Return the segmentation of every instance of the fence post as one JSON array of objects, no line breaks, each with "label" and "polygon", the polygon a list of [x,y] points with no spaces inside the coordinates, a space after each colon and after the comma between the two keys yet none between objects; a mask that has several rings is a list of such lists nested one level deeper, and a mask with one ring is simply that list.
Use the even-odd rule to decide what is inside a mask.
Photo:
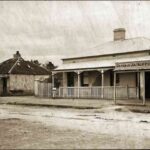
[{"label": "fence post", "polygon": [[59,90],[63,91],[61,93],[63,98],[64,96],[64,87],[60,87],[61,89]]},{"label": "fence post", "polygon": [[58,92],[59,98],[61,94],[60,93],[61,91],[59,86],[59,94]]},{"label": "fence post", "polygon": [[49,97],[49,87],[47,82],[47,97]]},{"label": "fence post", "polygon": [[55,76],[56,72],[52,72],[52,97],[53,99],[56,95],[55,80]]},{"label": "fence post", "polygon": [[137,72],[137,83],[138,81],[137,86],[137,99],[140,99],[140,72]]},{"label": "fence post", "polygon": [[143,105],[145,105],[145,71],[143,71],[143,85],[144,83],[143,90]]},{"label": "fence post", "polygon": [[101,71],[102,79],[101,78],[102,81],[102,100],[104,97],[104,70]]},{"label": "fence post", "polygon": [[127,99],[129,99],[129,89],[128,84],[126,88],[127,88]]},{"label": "fence post", "polygon": [[78,99],[80,96],[80,71],[77,72],[78,78]]},{"label": "fence post", "polygon": [[92,92],[92,86],[91,89],[91,97],[90,98],[94,97],[94,96]]},{"label": "fence post", "polygon": [[114,72],[114,102],[116,105],[116,72]]}]

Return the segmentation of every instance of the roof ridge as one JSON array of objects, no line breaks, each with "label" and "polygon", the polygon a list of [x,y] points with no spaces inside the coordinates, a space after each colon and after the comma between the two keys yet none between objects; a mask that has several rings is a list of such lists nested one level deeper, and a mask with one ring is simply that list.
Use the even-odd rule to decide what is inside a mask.
[{"label": "roof ridge", "polygon": [[104,45],[110,43],[123,41],[132,40],[142,38],[150,40],[149,38],[143,36],[139,36],[139,37],[128,38],[123,40],[109,41],[105,42],[101,44],[99,44],[93,47],[92,47],[88,49],[96,48],[96,47]]},{"label": "roof ridge", "polygon": [[18,58],[14,64],[10,69],[8,72],[10,74],[15,67],[18,62],[20,58]]}]

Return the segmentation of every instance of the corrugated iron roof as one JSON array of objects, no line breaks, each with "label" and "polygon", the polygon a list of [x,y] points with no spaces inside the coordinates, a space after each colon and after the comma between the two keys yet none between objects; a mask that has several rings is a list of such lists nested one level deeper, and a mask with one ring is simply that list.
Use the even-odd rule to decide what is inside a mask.
[{"label": "corrugated iron roof", "polygon": [[89,49],[82,50],[81,49],[80,54],[75,55],[64,58],[62,59],[68,59],[82,57],[87,57],[96,56],[105,55],[118,54],[123,53],[134,52],[146,50],[150,50],[150,39],[143,37],[136,37],[138,38],[134,38],[122,40],[111,41],[94,47]]}]

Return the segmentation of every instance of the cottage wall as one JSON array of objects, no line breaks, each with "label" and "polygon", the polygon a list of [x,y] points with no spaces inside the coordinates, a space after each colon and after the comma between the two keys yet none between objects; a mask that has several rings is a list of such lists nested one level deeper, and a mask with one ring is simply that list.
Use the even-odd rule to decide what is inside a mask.
[{"label": "cottage wall", "polygon": [[104,72],[104,86],[110,86],[110,73],[111,72],[108,71]]},{"label": "cottage wall", "polygon": [[[90,71],[89,70],[88,75],[89,86],[100,86],[101,84],[101,76],[99,72],[97,71]],[[76,73],[74,76],[74,81],[76,88],[78,85],[78,76]],[[81,82],[80,85],[81,87]]]},{"label": "cottage wall", "polygon": [[89,86],[100,86],[101,84],[101,74],[97,71],[92,71],[90,72],[89,73]]},{"label": "cottage wall", "polygon": [[117,85],[123,86],[127,86],[127,85],[131,87],[136,87],[136,73],[119,73],[119,84]]},{"label": "cottage wall", "polygon": [[[97,71],[90,71],[89,70],[88,75],[89,86],[101,86],[101,82],[102,84],[101,79],[101,73]],[[104,73],[104,86],[110,86],[110,72],[108,71]],[[76,88],[78,85],[78,78],[77,74],[74,74],[74,81]]]},{"label": "cottage wall", "polygon": [[113,59],[125,58],[136,57],[149,56],[149,52],[134,52],[136,53],[128,54],[130,53],[124,54],[118,54],[112,55],[114,54],[107,56],[96,56],[92,57],[94,56],[82,58],[77,58],[67,59],[63,60],[63,62],[64,64],[73,63],[83,62],[92,61],[106,60]]},{"label": "cottage wall", "polygon": [[10,75],[9,82],[8,81],[9,85],[8,89],[11,91],[19,91],[19,90],[23,91],[24,94],[33,94],[34,92],[34,81],[39,79],[42,78],[46,78],[50,76],[46,75],[35,75],[37,76],[31,75]]}]

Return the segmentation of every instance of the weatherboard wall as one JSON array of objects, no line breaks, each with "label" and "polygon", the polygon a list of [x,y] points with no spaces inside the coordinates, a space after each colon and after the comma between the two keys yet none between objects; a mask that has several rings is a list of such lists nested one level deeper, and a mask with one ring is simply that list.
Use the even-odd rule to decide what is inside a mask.
[{"label": "weatherboard wall", "polygon": [[63,61],[64,64],[72,63],[87,62],[92,61],[107,60],[113,59],[128,58],[132,58],[136,57],[149,56],[149,52],[132,52],[134,53],[119,54],[115,54],[104,56],[106,55],[102,56],[98,56],[98,55],[96,56],[82,57],[75,58],[65,59]]}]

